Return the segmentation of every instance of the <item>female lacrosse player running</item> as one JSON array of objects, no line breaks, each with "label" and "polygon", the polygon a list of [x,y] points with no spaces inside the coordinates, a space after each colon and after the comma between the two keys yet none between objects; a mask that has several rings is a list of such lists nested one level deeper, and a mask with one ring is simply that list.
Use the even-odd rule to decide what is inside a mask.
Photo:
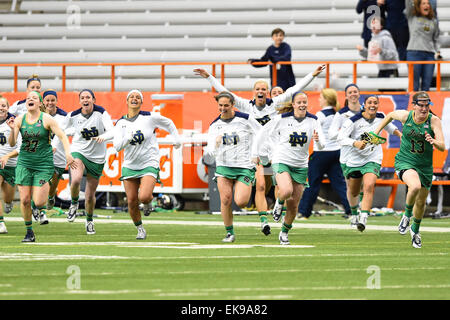
[{"label": "female lacrosse player running", "polygon": [[285,201],[287,202],[286,208],[286,214],[279,237],[279,240],[282,245],[289,245],[288,233],[296,216],[298,205],[304,189],[307,184],[308,168],[309,146],[312,140],[316,142],[319,149],[323,148],[325,142],[321,127],[317,117],[307,112],[308,102],[308,98],[306,94],[302,92],[293,93],[291,104],[279,110],[281,114],[276,117],[265,126],[258,135],[257,145],[259,150],[264,144],[264,140],[271,136],[274,141],[271,158],[272,166],[276,180],[279,189],[278,196],[273,209],[273,218],[277,223],[280,219],[282,214],[282,208]]},{"label": "female lacrosse player running", "polygon": [[[50,187],[48,199],[47,204],[47,209],[50,210],[54,207],[56,194],[59,181],[61,179],[67,164],[62,143],[59,139],[52,134],[52,146],[54,150],[53,158],[54,164],[54,173],[52,178],[50,182]],[[53,90],[46,90],[43,94],[44,105],[45,107],[45,112],[52,116],[59,125],[61,129],[65,130],[67,121],[67,113],[63,110],[57,106],[58,102],[57,92]]]},{"label": "female lacrosse player running", "polygon": [[[26,90],[27,94],[32,91],[35,91],[39,93],[41,92],[41,81],[38,75],[34,74],[28,79],[27,80],[27,85]],[[12,104],[9,110],[10,113],[15,116],[21,115],[27,112],[26,101],[26,99],[22,99],[24,100],[19,100]]]},{"label": "female lacrosse player running", "polygon": [[122,174],[119,180],[123,181],[129,209],[130,216],[138,231],[136,239],[141,240],[146,239],[146,231],[143,227],[141,213],[139,209],[139,202],[142,202],[144,206],[144,215],[149,216],[151,209],[150,204],[153,198],[153,191],[155,186],[159,179],[159,151],[158,144],[155,133],[155,129],[161,128],[169,132],[175,139],[174,147],[179,148],[181,144],[177,129],[171,120],[156,113],[141,111],[141,107],[143,102],[143,94],[138,90],[131,90],[128,94],[126,99],[127,107],[127,114],[120,118],[117,122],[113,131],[110,131],[98,137],[93,139],[100,143],[113,137],[113,146],[117,151],[124,150],[124,161],[122,167]]},{"label": "female lacrosse player running", "polygon": [[78,202],[81,183],[85,169],[87,173],[86,178],[85,200],[86,216],[85,228],[88,235],[95,234],[93,215],[96,201],[95,194],[104,166],[106,154],[106,142],[98,143],[91,139],[115,128],[109,114],[104,108],[95,104],[96,101],[94,93],[89,89],[83,89],[79,94],[79,98],[80,108],[69,113],[67,121],[67,128],[66,132],[73,135],[71,150],[73,156],[77,164],[77,168],[70,171],[71,175],[71,205],[67,214],[67,220],[72,223],[76,217],[79,204]]},{"label": "female lacrosse player running", "polygon": [[[7,234],[7,229],[4,221],[3,212],[8,213],[11,211],[15,192],[15,170],[17,163],[17,155],[19,154],[20,142],[17,143],[16,147],[11,147],[8,142],[8,138],[10,134],[11,129],[7,122],[10,117],[14,116],[8,112],[9,104],[7,99],[0,95],[0,183],[2,194],[2,198],[0,202],[0,234]],[[5,210],[3,210],[3,202],[5,205]]]},{"label": "female lacrosse player running", "polygon": [[35,236],[32,228],[31,211],[31,197],[39,211],[43,209],[48,197],[49,185],[49,181],[52,177],[54,172],[53,157],[53,153],[50,141],[52,132],[62,141],[68,165],[72,168],[76,168],[76,164],[70,153],[70,147],[68,139],[55,120],[51,116],[41,111],[44,109],[42,96],[37,92],[33,91],[27,94],[26,105],[28,110],[26,114],[19,116],[15,119],[11,117],[7,120],[7,124],[12,128],[9,138],[9,143],[12,147],[15,146],[20,132],[22,138],[22,142],[18,158],[15,180],[19,190],[22,215],[24,219],[27,231],[26,235],[22,242],[35,242]]},{"label": "female lacrosse player running", "polygon": [[[383,113],[378,113],[379,103],[379,97],[372,95],[365,99],[363,111],[356,115],[345,121],[342,128],[339,133],[338,140],[342,146],[350,146],[352,151],[347,158],[346,167],[344,174],[348,181],[348,186],[347,195],[350,206],[355,207],[358,203],[358,199],[362,183],[363,185],[363,196],[361,204],[361,210],[357,224],[358,230],[362,232],[366,228],[367,221],[372,205],[376,179],[379,177],[383,155],[382,147],[379,145],[368,144],[366,140],[360,139],[363,134],[374,130],[385,117]],[[401,136],[400,131],[391,123],[387,128],[388,133]]]},{"label": "female lacrosse player running", "polygon": [[257,161],[255,140],[257,132],[261,129],[261,125],[253,118],[247,114],[234,111],[235,101],[234,95],[226,91],[222,91],[215,98],[217,102],[220,116],[213,121],[209,127],[207,147],[204,156],[209,157],[214,157],[216,162],[216,179],[221,201],[221,213],[226,231],[226,237],[221,241],[226,242],[235,242],[235,235],[233,227],[233,215],[232,211],[233,189],[234,187],[234,200],[237,205],[242,208],[248,203],[255,177],[255,168]]},{"label": "female lacrosse player running", "polygon": [[[325,69],[325,65],[321,65],[312,72],[307,75],[294,86],[287,89],[284,93],[268,98],[269,86],[267,82],[263,80],[259,80],[254,83],[253,90],[253,100],[244,99],[232,93],[234,97],[236,108],[240,111],[249,114],[257,120],[263,126],[269,121],[277,115],[277,107],[286,102],[290,102],[293,94],[298,91],[302,90],[317,76]],[[265,195],[267,189],[272,185],[272,171],[264,169],[262,165],[257,165],[255,203],[260,217],[261,225],[261,231],[266,235],[270,234],[270,227],[267,221],[267,213],[268,207]],[[225,91],[230,92],[218,80],[203,69],[194,69],[195,73],[208,80],[212,86],[219,92]]]},{"label": "female lacrosse player running", "polygon": [[[335,115],[328,131],[328,136],[330,140],[337,140],[338,135],[339,131],[342,127],[343,123],[348,119],[361,112],[360,96],[360,92],[359,87],[355,84],[351,83],[346,86],[344,91],[346,99],[344,104],[344,108],[340,109]],[[348,180],[345,175],[347,158],[348,158],[352,148],[351,146],[341,146],[340,155],[339,159],[341,168],[346,182],[346,188],[348,192]],[[350,223],[352,227],[356,227],[357,223],[358,213],[358,204],[354,205],[356,206],[351,206],[351,214]]]},{"label": "female lacrosse player running", "polygon": [[395,157],[395,169],[399,178],[407,185],[408,189],[406,197],[405,212],[398,227],[400,234],[405,235],[410,224],[411,217],[413,216],[413,221],[410,230],[410,234],[412,238],[412,245],[416,248],[421,248],[422,244],[421,237],[419,231],[421,221],[425,211],[426,199],[432,184],[433,168],[432,164],[433,150],[434,147],[441,151],[445,150],[444,136],[442,131],[441,120],[430,112],[431,101],[428,94],[424,91],[415,93],[412,99],[413,108],[411,111],[403,110],[393,111],[387,115],[374,131],[376,135],[387,125],[393,120],[402,121],[403,127],[400,150]]}]

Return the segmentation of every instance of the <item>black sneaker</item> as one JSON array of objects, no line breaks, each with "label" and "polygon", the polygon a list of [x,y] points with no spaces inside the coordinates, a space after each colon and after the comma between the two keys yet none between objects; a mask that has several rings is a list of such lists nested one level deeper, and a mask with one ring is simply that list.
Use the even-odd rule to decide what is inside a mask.
[{"label": "black sneaker", "polygon": [[271,234],[271,229],[267,221],[265,221],[261,223],[261,231],[263,234],[267,236]]},{"label": "black sneaker", "polygon": [[35,242],[35,236],[33,231],[31,230],[27,230],[27,232],[24,239],[21,241],[24,243],[31,242]]}]

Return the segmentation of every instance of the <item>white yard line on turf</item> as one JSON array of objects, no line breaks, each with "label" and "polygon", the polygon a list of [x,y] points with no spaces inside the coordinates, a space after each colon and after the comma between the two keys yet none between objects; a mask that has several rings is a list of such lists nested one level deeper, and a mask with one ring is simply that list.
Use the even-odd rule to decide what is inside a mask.
[{"label": "white yard line on turf", "polygon": [[[176,225],[193,226],[191,225],[200,226],[223,226],[223,222],[219,221],[197,221],[175,220],[144,220],[144,224],[155,225]],[[326,229],[349,230],[355,230],[350,227],[350,224],[323,224],[295,222],[295,229]],[[124,224],[132,224],[131,219],[96,219],[93,221],[97,224],[109,224],[113,223]],[[366,230],[391,231],[398,232],[398,226],[374,225],[367,224]],[[420,230],[424,232],[450,233],[450,227],[433,227],[421,226]],[[234,222],[233,225],[239,227],[261,227],[260,222]],[[68,223],[66,219],[50,218],[50,223]],[[4,222],[12,221],[19,222],[23,222],[23,219],[18,217],[7,217]],[[72,223],[85,223],[85,219],[79,218]],[[279,227],[280,223],[268,223],[272,227]]]}]

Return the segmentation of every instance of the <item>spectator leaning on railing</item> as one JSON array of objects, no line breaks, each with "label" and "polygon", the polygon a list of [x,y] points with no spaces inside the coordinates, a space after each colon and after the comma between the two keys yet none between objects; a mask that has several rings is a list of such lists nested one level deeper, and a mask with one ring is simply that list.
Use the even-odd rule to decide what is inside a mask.
[{"label": "spectator leaning on railing", "polygon": [[[405,0],[405,13],[408,20],[409,29],[410,33],[410,37],[407,49],[407,61],[433,61],[437,59],[443,59],[440,55],[439,32],[438,23],[431,6],[429,0]],[[414,67],[414,91],[429,91],[433,76],[435,64],[416,64]]]}]

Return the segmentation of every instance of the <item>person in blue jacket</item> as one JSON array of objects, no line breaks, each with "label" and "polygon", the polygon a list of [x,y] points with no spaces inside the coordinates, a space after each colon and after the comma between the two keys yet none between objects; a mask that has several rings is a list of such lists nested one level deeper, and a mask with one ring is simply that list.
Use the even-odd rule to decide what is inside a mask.
[{"label": "person in blue jacket", "polygon": [[[291,47],[284,41],[285,33],[281,28],[277,28],[272,31],[272,35],[273,45],[269,46],[266,51],[264,55],[259,59],[248,59],[248,63],[255,67],[264,67],[267,65],[256,65],[252,63],[256,62],[260,62],[271,61],[272,63],[276,63],[282,61],[291,61]],[[295,85],[295,78],[291,63],[286,65],[277,65],[277,86],[281,87],[284,91],[291,87]],[[273,83],[272,79],[273,75],[272,66],[270,66],[270,73],[271,83]]]},{"label": "person in blue jacket", "polygon": [[359,0],[355,11],[359,14],[364,13],[363,24],[363,30],[361,36],[364,40],[364,47],[368,49],[368,44],[371,39],[370,21],[367,21],[375,15],[385,18],[385,8],[384,4],[380,4],[378,0]]}]

